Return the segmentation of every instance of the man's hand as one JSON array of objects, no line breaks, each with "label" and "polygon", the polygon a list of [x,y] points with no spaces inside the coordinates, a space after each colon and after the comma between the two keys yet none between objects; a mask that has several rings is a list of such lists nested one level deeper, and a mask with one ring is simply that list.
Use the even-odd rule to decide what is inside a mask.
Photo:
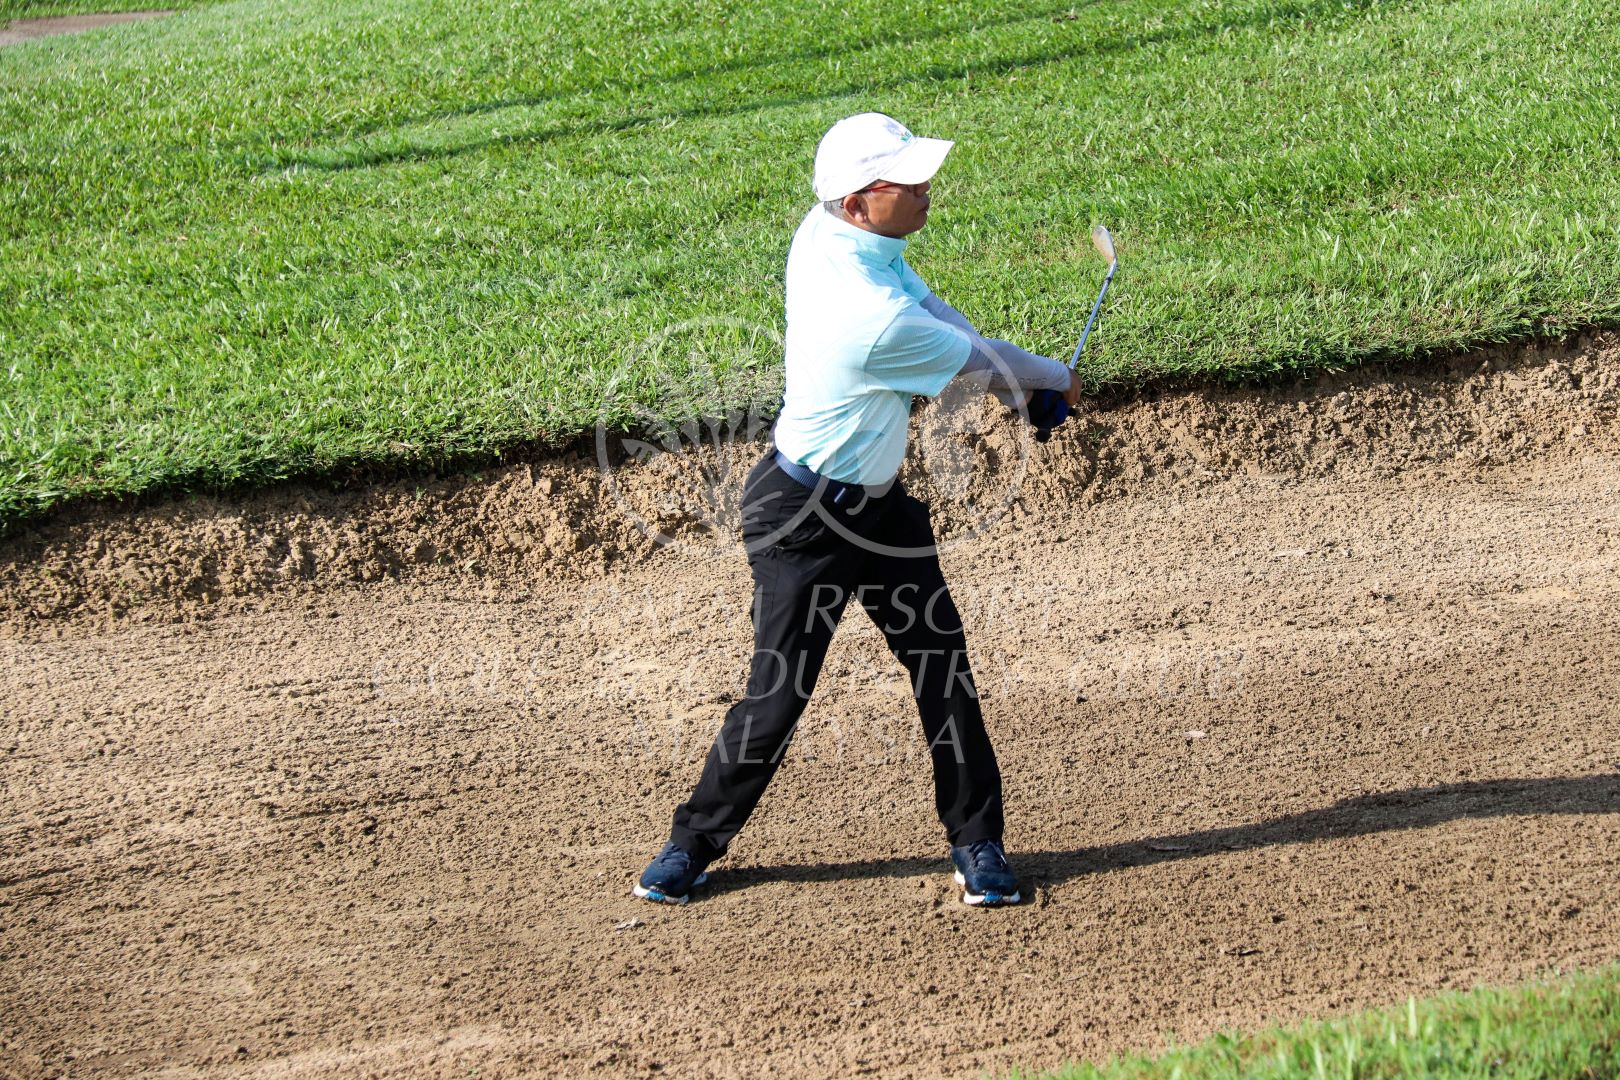
[{"label": "man's hand", "polygon": [[1044,389],[1032,391],[1027,406],[1028,417],[1036,429],[1036,441],[1045,442],[1050,438],[1051,431],[1065,422],[1071,413],[1077,407],[1080,395],[1080,384],[1077,374],[1070,371],[1068,386],[1062,391]]},{"label": "man's hand", "polygon": [[1066,421],[1071,411],[1065,395],[1056,390],[1038,389],[1031,394],[1027,408],[1029,420],[1035,427],[1037,441],[1044,442],[1049,438],[1052,430]]}]

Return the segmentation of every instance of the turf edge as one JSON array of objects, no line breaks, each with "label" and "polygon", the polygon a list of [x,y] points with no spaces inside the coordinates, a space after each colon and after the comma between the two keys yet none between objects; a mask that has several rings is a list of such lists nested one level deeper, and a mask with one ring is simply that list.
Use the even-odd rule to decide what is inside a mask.
[{"label": "turf edge", "polygon": [[1410,1077],[1455,1080],[1474,1077],[1596,1080],[1620,1075],[1620,965],[1564,974],[1555,972],[1528,984],[1506,988],[1484,987],[1423,999],[1409,998],[1406,1004],[1342,1018],[1271,1027],[1252,1034],[1221,1032],[1193,1046],[1172,1047],[1160,1054],[1119,1056],[1099,1065],[1080,1063],[1043,1073],[1013,1072],[1009,1080],[1145,1080],[1149,1078],[1358,1078]]}]

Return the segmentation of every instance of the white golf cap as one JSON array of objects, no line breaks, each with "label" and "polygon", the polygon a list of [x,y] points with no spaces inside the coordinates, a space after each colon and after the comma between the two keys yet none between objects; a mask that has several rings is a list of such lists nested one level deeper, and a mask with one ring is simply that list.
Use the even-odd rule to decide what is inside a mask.
[{"label": "white golf cap", "polygon": [[839,121],[828,130],[819,143],[815,158],[813,187],[817,198],[823,201],[839,199],[879,180],[903,184],[916,184],[929,179],[937,172],[954,143],[948,140],[915,137],[906,127],[887,115],[870,112],[848,117]]}]

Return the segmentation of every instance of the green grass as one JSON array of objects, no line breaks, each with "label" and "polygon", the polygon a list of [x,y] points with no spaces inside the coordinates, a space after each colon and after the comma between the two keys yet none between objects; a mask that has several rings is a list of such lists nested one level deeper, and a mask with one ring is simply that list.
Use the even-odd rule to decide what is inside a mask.
[{"label": "green grass", "polygon": [[1451,1080],[1488,1077],[1497,1080],[1604,1080],[1620,1075],[1620,968],[1610,968],[1513,989],[1482,989],[1409,1003],[1404,1007],[1248,1035],[1221,1034],[1195,1046],[1175,1049],[1156,1057],[1138,1056],[1116,1059],[1101,1066],[1081,1065],[1046,1074],[1047,1080],[1146,1080],[1150,1078],[1276,1080],[1293,1078]]},{"label": "green grass", "polygon": [[[126,27],[0,49],[0,525],[80,495],[228,485],[483,457],[518,444],[565,442],[596,425],[612,373],[668,324],[719,316],[779,328],[782,264],[792,229],[810,202],[808,175],[815,139],[838,116],[876,107],[959,144],[937,182],[935,214],[910,254],[931,284],[989,332],[1057,356],[1069,353],[1102,272],[1085,239],[1096,220],[1114,227],[1122,268],[1085,362],[1090,384],[1183,376],[1259,377],[1620,322],[1619,134],[1612,113],[1620,23],[1607,0],[1174,0],[982,3],[860,0],[840,5],[664,0],[580,0],[552,5],[469,0],[244,0]],[[752,397],[778,362],[764,333],[711,342],[711,359]],[[678,405],[649,378],[606,416],[619,425]]]}]

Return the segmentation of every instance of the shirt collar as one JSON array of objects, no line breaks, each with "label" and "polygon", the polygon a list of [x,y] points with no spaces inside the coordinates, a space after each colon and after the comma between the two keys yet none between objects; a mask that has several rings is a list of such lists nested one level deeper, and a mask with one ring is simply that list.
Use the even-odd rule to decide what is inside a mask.
[{"label": "shirt collar", "polygon": [[907,238],[890,237],[863,229],[846,221],[822,207],[827,227],[861,260],[878,266],[889,266],[900,258],[909,242]]}]

